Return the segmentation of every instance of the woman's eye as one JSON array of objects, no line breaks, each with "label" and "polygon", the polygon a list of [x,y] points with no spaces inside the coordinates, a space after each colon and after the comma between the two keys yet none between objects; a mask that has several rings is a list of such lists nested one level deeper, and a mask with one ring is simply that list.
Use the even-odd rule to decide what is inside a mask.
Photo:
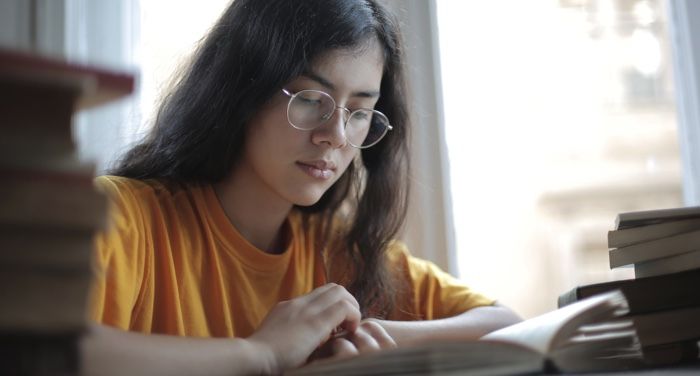
[{"label": "woman's eye", "polygon": [[322,102],[318,99],[301,97],[298,97],[299,101],[304,104],[313,105],[319,104]]},{"label": "woman's eye", "polygon": [[366,120],[370,118],[371,117],[368,111],[357,111],[353,114],[353,118],[357,120]]}]

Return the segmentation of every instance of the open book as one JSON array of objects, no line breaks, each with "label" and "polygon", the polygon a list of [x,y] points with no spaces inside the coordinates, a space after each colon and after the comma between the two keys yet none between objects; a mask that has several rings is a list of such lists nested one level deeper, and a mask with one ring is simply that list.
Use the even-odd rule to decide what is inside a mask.
[{"label": "open book", "polygon": [[448,374],[468,372],[469,374],[498,375],[547,372],[553,371],[578,372],[635,368],[641,365],[641,354],[635,332],[630,321],[619,318],[628,311],[625,297],[619,290],[591,297],[557,310],[491,333],[476,341],[457,341],[433,343],[417,346],[399,348],[337,361],[321,361],[291,372],[290,375],[332,375],[425,374]]}]

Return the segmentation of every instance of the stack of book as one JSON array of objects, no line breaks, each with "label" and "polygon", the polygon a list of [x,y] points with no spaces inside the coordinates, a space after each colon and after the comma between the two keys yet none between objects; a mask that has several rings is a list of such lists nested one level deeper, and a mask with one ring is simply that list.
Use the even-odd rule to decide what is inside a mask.
[{"label": "stack of book", "polygon": [[608,233],[608,240],[610,267],[615,268],[634,264],[635,277],[647,277],[672,273],[691,269],[700,268],[700,207],[679,208],[623,213],[619,214],[616,221],[616,228]]},{"label": "stack of book", "polygon": [[608,233],[609,258],[611,268],[634,266],[635,279],[607,282],[577,287],[559,297],[559,307],[602,292],[621,289],[628,299],[630,310],[629,316],[634,322],[647,362],[651,364],[667,364],[698,358],[698,343],[700,337],[700,295],[697,290],[700,285],[700,207],[688,207],[623,213],[617,216],[615,229]]},{"label": "stack of book", "polygon": [[86,307],[89,287],[92,278],[91,259],[94,232],[104,227],[107,200],[93,188],[94,167],[79,162],[71,132],[71,120],[75,111],[94,106],[125,95],[133,91],[133,77],[116,74],[7,50],[0,50],[0,210],[0,329],[0,363],[3,373],[19,375],[65,375],[78,373],[78,341],[86,326]]}]

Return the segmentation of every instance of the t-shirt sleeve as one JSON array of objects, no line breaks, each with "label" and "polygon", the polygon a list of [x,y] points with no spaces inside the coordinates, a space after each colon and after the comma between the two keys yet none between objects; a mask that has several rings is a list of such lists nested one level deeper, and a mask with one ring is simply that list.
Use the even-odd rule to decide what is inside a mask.
[{"label": "t-shirt sleeve", "polygon": [[412,256],[405,245],[400,242],[395,242],[390,245],[389,254],[389,259],[399,276],[405,282],[399,293],[405,297],[403,304],[397,306],[391,318],[397,320],[431,320],[455,316],[475,307],[493,305],[496,301],[474,291],[463,283],[442,270],[433,263]]},{"label": "t-shirt sleeve", "polygon": [[143,221],[135,198],[128,184],[118,178],[102,176],[94,179],[97,190],[105,194],[108,200],[108,219],[106,229],[96,234],[95,241],[95,250],[93,259],[95,270],[89,305],[89,318],[99,323],[127,330],[131,321],[132,312],[138,298],[144,270],[145,255],[143,242],[139,234],[143,234]]}]

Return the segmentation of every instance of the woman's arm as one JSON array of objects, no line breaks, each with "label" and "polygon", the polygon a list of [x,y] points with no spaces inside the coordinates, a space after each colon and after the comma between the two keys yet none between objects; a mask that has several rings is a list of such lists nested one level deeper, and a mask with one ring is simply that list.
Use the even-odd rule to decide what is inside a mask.
[{"label": "woman's arm", "polygon": [[412,345],[434,340],[471,339],[477,339],[490,332],[516,323],[522,320],[515,313],[506,307],[498,305],[490,306],[476,307],[456,316],[444,319],[421,321],[394,321],[371,319],[381,325],[395,341],[398,346]]},{"label": "woman's arm", "polygon": [[161,335],[148,335],[119,330],[99,325],[93,325],[81,344],[82,374],[87,375],[166,375],[170,376],[185,375],[224,375],[279,374],[286,370],[298,367],[306,362],[310,354],[329,339],[337,327],[354,334],[360,325],[360,315],[358,303],[343,287],[333,284],[326,284],[306,295],[277,304],[266,317],[254,334],[247,338],[192,338]]},{"label": "woman's arm", "polygon": [[81,358],[82,362],[81,373],[87,376],[98,375],[165,375],[217,375],[260,374],[269,367],[265,358],[261,356],[255,345],[244,339],[194,338],[159,335],[149,335],[124,331],[101,325],[91,325],[81,344]]}]

